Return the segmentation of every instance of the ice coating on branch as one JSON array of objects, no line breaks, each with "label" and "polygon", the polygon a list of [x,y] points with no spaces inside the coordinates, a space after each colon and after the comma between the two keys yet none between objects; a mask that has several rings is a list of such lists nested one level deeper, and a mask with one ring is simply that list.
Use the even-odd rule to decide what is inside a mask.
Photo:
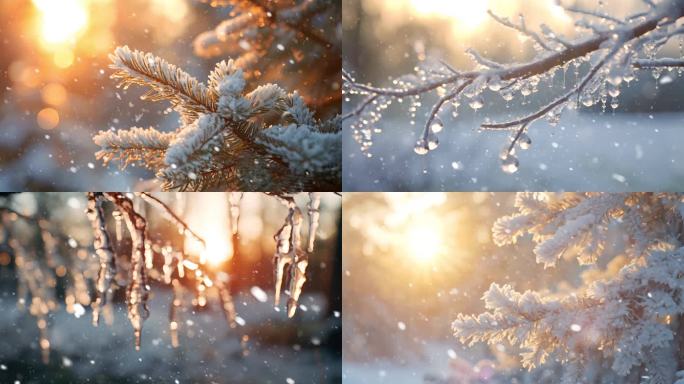
[{"label": "ice coating on branch", "polygon": [[302,248],[301,234],[303,219],[301,211],[292,197],[281,197],[281,201],[288,207],[288,214],[284,224],[276,234],[274,238],[276,242],[276,252],[274,258],[275,298],[275,305],[279,306],[281,289],[285,276],[285,268],[289,266],[289,290],[290,298],[288,299],[287,306],[288,317],[293,317],[297,308],[299,297],[306,279],[306,269],[308,265],[308,255]]},{"label": "ice coating on branch", "polygon": [[93,312],[93,325],[97,326],[99,322],[99,318],[100,310],[107,304],[110,287],[113,278],[116,272],[116,264],[114,254],[108,232],[106,230],[106,223],[102,203],[105,197],[100,193],[89,192],[88,198],[87,216],[91,223],[94,238],[93,245],[99,260],[100,267],[97,280],[95,284],[97,295],[95,302],[92,304]]},{"label": "ice coating on branch", "polygon": [[[421,133],[415,142],[414,153],[426,156],[438,143],[436,132],[429,128],[446,115],[450,106],[454,106],[452,116],[457,117],[456,106],[466,104],[479,113],[485,115],[480,131],[512,131],[512,143],[506,145],[507,155],[501,157],[501,170],[506,173],[515,173],[519,167],[519,161],[512,151],[519,142],[521,148],[528,148],[530,143],[523,134],[531,127],[544,126],[536,123],[545,121],[551,126],[558,125],[564,111],[599,104],[604,113],[609,105],[612,111],[619,107],[620,88],[635,79],[635,71],[652,71],[658,85],[662,70],[675,70],[681,74],[684,62],[681,58],[660,58],[655,56],[668,53],[664,47],[682,34],[681,23],[675,22],[684,15],[684,3],[680,0],[665,0],[657,2],[643,1],[648,9],[629,15],[614,16],[610,13],[558,2],[558,9],[570,16],[575,16],[575,33],[569,38],[545,25],[535,26],[526,25],[524,14],[515,19],[499,16],[492,11],[487,11],[500,28],[510,28],[535,49],[534,53],[523,62],[498,62],[469,47],[465,52],[475,63],[474,70],[455,68],[440,60],[422,58],[412,73],[396,77],[389,86],[378,86],[358,81],[353,74],[343,69],[343,92],[347,101],[354,99],[343,117],[364,154],[371,158],[374,139],[382,130],[379,123],[391,103],[403,103],[412,125],[416,123],[416,116],[425,113],[427,117]],[[518,116],[507,114],[503,121],[492,121],[487,115],[497,96],[522,106]],[[530,112],[526,100],[532,97],[545,98]],[[426,111],[424,101],[431,94],[436,94],[437,98]],[[570,67],[575,76],[565,76]],[[667,76],[663,82],[671,82],[673,77]],[[548,85],[553,91],[545,91]],[[562,87],[556,86],[561,79]]]},{"label": "ice coating on branch", "polygon": [[121,211],[132,241],[132,250],[129,275],[129,284],[126,290],[126,295],[128,311],[128,317],[134,329],[135,343],[136,350],[140,350],[142,326],[144,319],[148,317],[149,313],[147,306],[148,292],[149,288],[145,268],[145,249],[146,242],[145,238],[146,220],[139,214],[135,210],[131,199],[120,193],[107,193],[107,198],[114,202]]},{"label": "ice coating on branch", "polygon": [[[155,235],[157,231],[149,228],[144,215],[146,204],[160,212],[159,217],[176,226],[182,235],[204,241],[164,201],[149,193],[87,193],[87,209],[85,213],[93,233],[93,244],[80,244],[72,237],[57,231],[47,219],[23,215],[0,205],[0,235],[13,250],[19,281],[17,296],[19,309],[27,306],[40,331],[39,345],[45,360],[49,358],[50,342],[48,338],[49,314],[58,307],[54,297],[57,276],[69,273],[64,300],[67,312],[78,318],[85,314],[85,308],[91,303],[93,310],[93,324],[97,325],[100,316],[110,325],[113,318],[111,300],[113,290],[117,287],[125,288],[127,315],[134,331],[136,349],[140,350],[143,323],[149,314],[147,306],[150,281],[173,286],[173,297],[169,307],[169,334],[173,348],[179,345],[180,316],[183,303],[183,295],[189,291],[193,294],[192,305],[205,306],[208,300],[217,297],[229,327],[244,325],[244,320],[237,316],[235,305],[230,291],[228,274],[208,267],[198,262],[196,255],[185,255],[168,242],[155,242],[147,237],[146,230]],[[284,279],[287,284],[289,317],[293,316],[306,279],[307,255],[303,249],[301,236],[303,217],[293,198],[288,196],[279,198],[287,205],[289,230],[281,230],[282,240],[277,246],[282,255],[278,295]],[[28,251],[16,237],[26,232],[23,222],[15,235],[13,222],[20,220],[30,224],[40,234],[37,251],[33,246]],[[119,240],[114,244],[106,227],[105,206],[111,206],[116,224],[125,224],[131,241],[122,241],[123,233],[118,234]],[[66,249],[77,252],[66,268],[62,255],[56,248],[62,240]],[[238,207],[242,192],[229,194],[233,206]],[[317,207],[318,196],[314,192],[309,203]],[[91,302],[91,287],[95,288],[96,298]],[[45,255],[45,259],[34,257],[36,251]],[[243,338],[241,345],[246,348],[248,338]],[[209,295],[209,291],[215,289],[218,295]],[[235,221],[239,212],[233,210]],[[120,257],[113,251],[115,245]],[[130,256],[120,254],[129,252],[130,245]]]},{"label": "ice coating on branch", "polygon": [[294,261],[290,252],[290,239],[292,235],[292,225],[289,216],[293,213],[290,213],[282,226],[274,237],[276,244],[276,252],[274,258],[275,297],[274,295],[275,306],[278,306],[280,302],[280,297],[284,274],[285,267]]},{"label": "ice coating on branch", "polygon": [[229,210],[231,230],[233,235],[238,234],[238,228],[240,212],[240,202],[243,196],[243,192],[230,192],[228,197],[229,201]]},{"label": "ice coating on branch", "polygon": [[307,206],[309,221],[309,227],[307,252],[313,252],[314,248],[314,244],[319,224],[320,213],[319,209],[320,205],[320,193],[316,192],[309,192],[309,202]]},{"label": "ice coating on branch", "polygon": [[115,209],[112,213],[112,215],[115,221],[115,234],[117,243],[120,243],[122,239],[123,233],[123,216],[121,212],[117,209]]},{"label": "ice coating on branch", "polygon": [[216,282],[219,292],[221,303],[221,307],[227,322],[230,328],[236,328],[237,324],[236,320],[237,316],[232,296],[228,282],[223,279],[219,278]]},{"label": "ice coating on branch", "polygon": [[305,272],[308,265],[308,257],[301,247],[301,235],[303,219],[300,208],[296,208],[292,220],[292,230],[290,251],[294,253],[294,259],[293,263],[290,267],[290,278],[289,285],[290,297],[287,304],[288,317],[293,317],[295,313],[303,285],[306,280]]}]

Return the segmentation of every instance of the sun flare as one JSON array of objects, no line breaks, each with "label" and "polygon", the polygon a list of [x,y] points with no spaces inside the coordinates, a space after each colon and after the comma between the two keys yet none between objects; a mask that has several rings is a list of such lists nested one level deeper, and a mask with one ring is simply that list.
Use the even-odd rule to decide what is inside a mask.
[{"label": "sun flare", "polygon": [[32,0],[40,14],[40,30],[41,38],[46,46],[58,46],[72,43],[87,26],[89,21],[88,8],[88,3],[84,0],[63,0],[59,1],[49,0]]},{"label": "sun flare", "polygon": [[411,6],[417,13],[428,16],[440,16],[452,19],[454,22],[454,27],[464,31],[472,31],[482,24],[487,18],[488,0],[452,0],[448,1],[440,0],[409,0]]},{"label": "sun flare", "polygon": [[434,261],[436,257],[438,257],[442,250],[442,239],[440,234],[437,229],[426,223],[420,223],[420,224],[410,227],[406,234],[407,250],[410,257],[417,261],[424,263],[429,263]]},{"label": "sun flare", "polygon": [[[206,241],[204,246],[190,236],[186,236],[184,249],[186,254],[198,256],[201,264],[208,264],[214,266],[218,266],[233,257],[232,236],[228,215],[220,212],[228,212],[228,201],[223,193],[210,193],[199,195],[193,195],[188,201],[186,222],[195,232]],[[204,206],[212,206],[211,210],[200,209]]]},{"label": "sun flare", "polygon": [[207,242],[206,247],[202,252],[201,258],[205,259],[211,265],[218,265],[228,260],[232,257],[232,248],[230,245],[230,235],[226,231],[221,233],[209,233],[206,239]]}]

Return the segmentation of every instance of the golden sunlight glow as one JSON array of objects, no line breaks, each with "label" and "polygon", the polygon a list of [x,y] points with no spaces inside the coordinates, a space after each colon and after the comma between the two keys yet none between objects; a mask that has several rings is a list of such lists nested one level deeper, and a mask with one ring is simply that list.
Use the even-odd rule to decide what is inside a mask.
[{"label": "golden sunlight glow", "polygon": [[219,265],[228,260],[232,257],[231,234],[228,228],[217,225],[218,223],[212,221],[214,218],[208,213],[204,221],[213,225],[200,226],[189,224],[206,242],[205,248],[201,243],[196,241],[190,236],[186,237],[185,244],[185,252],[189,255],[199,256],[199,260],[201,264],[207,263],[214,266]]},{"label": "golden sunlight glow", "polygon": [[420,262],[427,263],[433,261],[442,252],[442,239],[440,234],[436,228],[425,225],[428,223],[420,223],[423,224],[409,227],[406,234],[407,248],[410,257]]},{"label": "golden sunlight glow", "polygon": [[210,265],[217,266],[230,259],[233,255],[231,232],[228,215],[228,202],[224,193],[207,193],[203,194],[189,194],[186,222],[196,233],[206,241],[206,248],[189,236],[186,236],[184,249],[186,254],[198,257],[201,264],[207,263]]},{"label": "golden sunlight glow", "polygon": [[487,0],[451,0],[447,1],[441,0],[409,0],[411,6],[417,13],[428,16],[440,16],[453,19],[455,23],[454,27],[463,31],[472,31],[482,24],[488,17],[487,12],[489,5]]},{"label": "golden sunlight glow", "polygon": [[88,24],[88,5],[86,0],[33,0],[33,3],[40,13],[40,28],[41,38],[45,46],[49,47],[65,45],[73,43],[80,33],[84,31]]},{"label": "golden sunlight glow", "polygon": [[150,0],[150,6],[153,11],[159,13],[169,21],[175,24],[181,22],[187,15],[190,9],[187,1],[183,0]]},{"label": "golden sunlight glow", "polygon": [[203,252],[201,255],[201,259],[206,260],[211,265],[218,265],[226,261],[232,257],[232,248],[230,245],[230,233],[227,231],[219,233],[218,231],[211,231],[215,233],[204,234],[207,245]]}]

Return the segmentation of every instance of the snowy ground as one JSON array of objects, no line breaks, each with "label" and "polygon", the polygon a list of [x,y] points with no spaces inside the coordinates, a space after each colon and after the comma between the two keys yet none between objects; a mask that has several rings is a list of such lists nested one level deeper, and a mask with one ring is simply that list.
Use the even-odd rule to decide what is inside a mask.
[{"label": "snowy ground", "polygon": [[499,383],[500,376],[496,377],[495,369],[496,363],[487,358],[485,350],[482,346],[467,349],[460,347],[456,340],[452,342],[426,341],[420,358],[409,359],[407,364],[398,364],[395,359],[377,359],[369,358],[366,362],[352,361],[344,361],[343,368],[343,384],[380,384],[384,383],[399,384],[413,384],[420,383],[433,384],[480,383]]},{"label": "snowy ground", "polygon": [[513,175],[503,173],[500,168],[499,152],[508,141],[508,133],[474,131],[480,121],[462,118],[445,121],[445,129],[439,134],[440,146],[425,156],[417,156],[412,150],[421,127],[408,125],[407,118],[386,116],[379,125],[384,131],[376,136],[372,149],[373,158],[363,157],[349,130],[345,127],[343,170],[343,188],[347,191],[408,191],[449,190],[453,191],[580,190],[621,191],[628,190],[681,190],[684,186],[684,158],[681,154],[681,140],[684,127],[684,113],[631,114],[623,113],[580,113],[569,111],[564,114],[559,126],[553,127],[541,121],[531,126],[532,147],[525,151],[517,150],[521,168]]},{"label": "snowy ground", "polygon": [[377,383],[408,384],[422,383],[424,379],[425,375],[435,374],[435,372],[446,372],[449,360],[448,349],[454,347],[444,344],[431,344],[425,350],[425,359],[412,360],[412,363],[407,365],[399,365],[394,361],[386,359],[370,359],[365,362],[345,361],[343,367],[343,382],[346,384],[373,384]]},{"label": "snowy ground", "polygon": [[[134,350],[132,329],[123,308],[119,306],[112,326],[92,327],[89,312],[77,319],[61,309],[50,321],[51,361],[49,366],[42,366],[37,347],[37,330],[34,318],[17,310],[14,297],[6,293],[0,301],[0,383],[60,383],[65,382],[114,383],[335,383],[340,381],[341,362],[331,354],[326,343],[340,319],[322,319],[326,303],[321,296],[309,295],[302,299],[308,311],[300,311],[295,319],[288,320],[284,311],[274,312],[271,292],[265,304],[248,295],[237,296],[236,303],[239,316],[244,319],[244,325],[232,331],[228,328],[222,314],[214,310],[196,314],[186,313],[181,316],[180,348],[172,349],[167,332],[169,293],[158,293],[151,300],[151,317],[144,323],[141,352]],[[239,339],[245,334],[249,335],[249,356],[243,357]]]}]

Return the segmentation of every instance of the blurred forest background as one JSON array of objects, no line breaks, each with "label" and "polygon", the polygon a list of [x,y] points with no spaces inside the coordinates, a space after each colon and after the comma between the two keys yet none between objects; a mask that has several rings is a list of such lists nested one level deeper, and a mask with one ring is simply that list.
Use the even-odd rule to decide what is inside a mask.
[{"label": "blurred forest background", "polygon": [[[194,231],[208,241],[208,265],[215,273],[226,272],[238,316],[236,329],[228,327],[216,290],[208,289],[206,306],[198,306],[191,289],[183,296],[179,314],[179,347],[173,348],[169,329],[172,289],[167,285],[151,281],[150,316],[143,324],[141,351],[135,352],[132,324],[127,320],[123,288],[115,291],[112,316],[100,321],[99,327],[92,326],[91,307],[99,263],[92,249],[92,227],[85,214],[86,196],[82,193],[24,193],[0,197],[0,206],[3,213],[3,237],[0,251],[0,383],[139,383],[144,382],[191,383],[338,383],[341,375],[341,198],[333,194],[322,194],[320,224],[314,252],[310,254],[307,278],[297,313],[289,320],[282,301],[279,311],[273,310],[274,282],[272,261],[275,250],[274,236],[287,214],[287,208],[273,197],[256,193],[246,193],[242,200],[237,238],[230,235],[228,197],[222,193],[164,193],[156,194],[180,215]],[[47,296],[54,295],[55,307],[46,318],[50,355],[47,365],[41,361],[40,321],[24,309],[17,290],[19,273],[37,273],[42,270]],[[135,208],[145,213],[148,221],[148,238],[155,244],[170,245],[191,254],[192,249],[162,213],[144,203]],[[4,207],[41,219],[44,226],[61,231],[55,253],[48,258],[36,228],[6,214]],[[18,269],[4,228],[11,225],[29,256],[37,266]],[[299,205],[306,204],[306,194],[296,196]],[[131,242],[126,234],[122,241]]]},{"label": "blurred forest background", "polygon": [[[678,190],[684,185],[684,164],[679,153],[679,141],[684,120],[682,91],[684,84],[677,71],[662,73],[657,81],[649,70],[638,73],[637,81],[621,88],[618,108],[601,113],[601,105],[564,113],[558,126],[552,127],[544,121],[537,122],[530,127],[531,149],[518,152],[521,168],[512,175],[501,172],[498,154],[507,142],[507,132],[477,132],[479,126],[486,117],[496,122],[506,116],[521,116],[532,111],[533,106],[559,92],[565,80],[574,81],[576,75],[571,70],[557,72],[552,86],[544,85],[521,106],[521,95],[508,103],[494,93],[485,94],[485,107],[477,112],[463,105],[456,120],[446,113],[439,148],[425,156],[416,156],[413,149],[427,114],[437,96],[424,97],[413,126],[406,105],[394,103],[376,126],[383,131],[375,137],[370,158],[365,157],[348,128],[343,140],[344,189],[350,191],[499,190],[504,191],[527,190]],[[496,23],[487,13],[488,8],[498,15],[516,19],[518,14],[524,14],[527,26],[536,30],[544,23],[568,38],[579,36],[573,24],[577,17],[566,12],[552,0],[509,1],[505,0],[451,1],[447,3],[437,0],[351,0],[343,2],[343,66],[360,81],[380,86],[391,85],[391,79],[411,72],[423,60],[443,60],[458,69],[473,69],[474,63],[463,51],[472,47],[484,56],[500,62],[524,62],[533,56],[532,45],[507,28]],[[603,1],[567,0],[562,3],[595,11],[601,2],[606,13],[618,18],[644,8],[641,0],[607,0]],[[664,53],[675,57],[682,56],[680,39],[674,39],[664,47]],[[360,98],[345,99],[344,110],[349,111]]]},{"label": "blurred forest background", "polygon": [[[538,383],[544,378],[556,383],[560,367],[550,363],[530,373],[519,365],[518,350],[507,344],[464,346],[452,335],[451,324],[458,313],[479,314],[485,310],[481,298],[492,282],[511,285],[518,291],[535,290],[551,295],[567,292],[584,280],[594,280],[605,274],[615,273],[624,259],[616,256],[615,263],[607,265],[603,259],[594,267],[580,266],[573,260],[548,269],[535,262],[532,242],[524,239],[515,245],[497,248],[491,240],[491,228],[497,218],[513,213],[514,193],[345,193],[343,200],[343,278],[344,382],[349,384],[374,383],[439,383],[443,384],[470,383]],[[620,254],[624,240],[618,231],[613,230],[605,255]]]},{"label": "blurred forest background", "polygon": [[[139,99],[145,90],[137,87],[126,90],[115,88],[110,74],[108,54],[121,45],[153,53],[182,68],[203,82],[216,63],[229,58],[228,51],[235,58],[256,49],[247,39],[237,38],[209,50],[193,48],[193,41],[204,32],[211,30],[231,16],[232,6],[227,2],[212,2],[220,6],[212,7],[209,1],[189,0],[9,0],[0,2],[0,25],[2,54],[0,64],[0,190],[23,190],[46,191],[154,189],[154,185],[145,182],[154,177],[151,172],[131,166],[122,172],[117,163],[105,167],[95,159],[96,146],[91,139],[99,130],[153,126],[163,130],[174,130],[178,125],[178,115],[165,103],[152,103]],[[250,90],[258,85],[273,82],[292,92],[298,91],[319,117],[331,117],[340,110],[340,61],[339,46],[324,55],[307,44],[281,44],[275,39],[276,55],[270,54],[259,60],[260,73],[247,85]],[[328,37],[334,42],[340,39],[341,29],[335,30],[335,20],[329,20],[336,35]]]}]

